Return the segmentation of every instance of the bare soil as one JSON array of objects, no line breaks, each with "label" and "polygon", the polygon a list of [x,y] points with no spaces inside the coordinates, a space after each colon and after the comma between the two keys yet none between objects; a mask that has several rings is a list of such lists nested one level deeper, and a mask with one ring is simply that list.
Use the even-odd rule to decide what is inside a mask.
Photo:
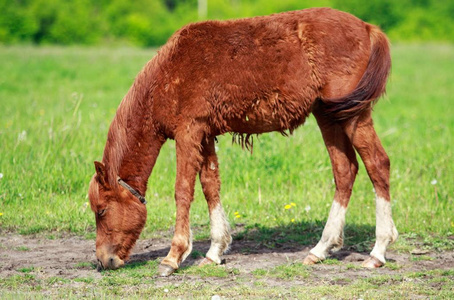
[{"label": "bare soil", "polygon": [[[32,267],[40,272],[40,277],[52,277],[56,276],[69,279],[89,277],[94,278],[101,278],[102,274],[92,267],[89,263],[95,263],[95,245],[93,240],[87,240],[80,237],[67,237],[63,239],[48,239],[44,237],[23,236],[14,234],[7,234],[0,237],[0,279],[16,274],[22,274],[21,270]],[[412,254],[405,254],[389,251],[386,258],[400,267],[396,269],[390,268],[382,268],[375,270],[371,270],[360,268],[361,262],[367,258],[367,254],[341,250],[332,256],[339,260],[340,264],[319,264],[311,269],[311,275],[302,282],[293,281],[292,284],[309,284],[316,281],[330,282],[334,284],[347,284],[359,278],[365,278],[378,275],[391,275],[437,269],[445,270],[454,268],[454,251],[435,252],[417,251]],[[295,262],[301,262],[311,248],[295,244],[283,244],[278,247],[270,248],[263,244],[252,241],[234,241],[228,254],[224,255],[227,268],[238,269],[242,275],[249,276],[253,280],[251,272],[257,269],[266,269]],[[139,240],[131,256],[130,262],[138,262],[154,260],[165,256],[169,250],[170,240],[150,239],[148,240]],[[179,282],[185,279],[180,276],[172,276],[168,278],[157,278],[156,285],[162,285]],[[194,242],[194,250],[205,254],[209,247],[209,241]],[[232,281],[231,277],[214,279],[219,285],[228,286]],[[184,263],[182,267],[197,264],[200,258],[195,259],[190,256]],[[270,285],[283,283],[271,278],[266,282]],[[424,255],[424,259],[420,260],[414,259],[418,255]],[[345,268],[346,263],[357,267]],[[206,280],[199,277],[200,282]]]}]

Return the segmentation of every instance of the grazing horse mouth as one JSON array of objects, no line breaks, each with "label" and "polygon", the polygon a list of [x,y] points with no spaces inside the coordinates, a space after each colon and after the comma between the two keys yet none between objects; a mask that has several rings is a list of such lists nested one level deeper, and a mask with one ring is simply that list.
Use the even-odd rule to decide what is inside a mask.
[{"label": "grazing horse mouth", "polygon": [[97,269],[98,271],[107,270],[114,270],[119,268],[123,266],[124,265],[124,261],[117,256],[110,256],[112,257],[108,257],[104,262],[100,259],[98,258],[97,260],[98,264]]},{"label": "grazing horse mouth", "polygon": [[112,270],[117,269],[123,266],[125,262],[124,261],[124,257],[118,255],[116,252],[112,251],[113,249],[109,247],[103,246],[102,246],[97,249],[96,254],[97,261],[98,265],[97,267],[98,271],[105,270]]}]

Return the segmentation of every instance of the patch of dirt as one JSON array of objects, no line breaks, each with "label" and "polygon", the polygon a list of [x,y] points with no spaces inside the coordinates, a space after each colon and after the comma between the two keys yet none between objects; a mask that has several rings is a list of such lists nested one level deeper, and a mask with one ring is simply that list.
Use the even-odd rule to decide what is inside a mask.
[{"label": "patch of dirt", "polygon": [[[33,272],[38,272],[43,278],[56,276],[69,279],[89,277],[94,278],[102,278],[101,274],[91,267],[90,263],[95,263],[95,244],[93,240],[86,240],[79,237],[70,237],[52,240],[41,237],[36,237],[7,234],[0,237],[0,277],[4,278],[16,274],[23,274],[24,269],[33,267]],[[424,252],[425,260],[413,260],[411,254],[403,254],[391,251],[387,253],[387,260],[398,265],[397,271],[390,268],[383,268],[372,270],[361,268],[361,262],[367,258],[367,254],[348,251],[339,251],[332,256],[339,260],[340,264],[319,264],[311,268],[309,278],[293,280],[288,284],[307,285],[315,282],[341,285],[348,284],[358,278],[365,278],[380,275],[395,275],[405,273],[439,269],[443,270],[454,269],[454,251],[436,252]],[[296,244],[283,244],[276,248],[270,248],[260,243],[252,241],[239,241],[235,240],[228,254],[224,256],[227,268],[238,269],[241,275],[250,275],[251,284],[255,277],[250,273],[257,269],[268,269],[281,265],[302,261],[310,249]],[[151,240],[139,240],[131,256],[130,262],[146,261],[164,257],[169,250],[170,240],[149,239]],[[156,282],[158,286],[181,282],[185,280],[184,276],[173,276],[168,278],[157,278]],[[221,286],[228,286],[235,283],[233,277],[225,278],[197,278],[201,282],[207,280],[211,282],[215,281]],[[209,247],[209,241],[194,242],[193,249],[205,254]],[[198,264],[199,260],[190,257],[183,263],[182,267]],[[282,280],[275,280],[267,277],[266,281],[268,285],[282,285]],[[347,264],[354,267],[346,268]]]}]

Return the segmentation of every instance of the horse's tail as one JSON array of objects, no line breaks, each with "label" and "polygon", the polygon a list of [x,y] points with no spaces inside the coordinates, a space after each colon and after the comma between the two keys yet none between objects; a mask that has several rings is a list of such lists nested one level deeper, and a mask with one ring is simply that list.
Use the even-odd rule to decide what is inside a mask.
[{"label": "horse's tail", "polygon": [[326,109],[325,111],[331,116],[333,120],[344,120],[358,115],[369,108],[385,93],[386,83],[391,67],[391,59],[390,55],[389,42],[385,34],[376,26],[367,23],[367,29],[368,29],[371,42],[371,52],[366,70],[355,89],[351,92],[343,97],[335,98],[322,99]]}]

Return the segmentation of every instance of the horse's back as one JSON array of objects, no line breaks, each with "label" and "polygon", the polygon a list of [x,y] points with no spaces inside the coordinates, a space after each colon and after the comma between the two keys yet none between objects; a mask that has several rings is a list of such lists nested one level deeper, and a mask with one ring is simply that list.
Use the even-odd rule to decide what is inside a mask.
[{"label": "horse's back", "polygon": [[228,131],[255,133],[292,129],[302,124],[311,110],[313,102],[320,97],[326,87],[340,85],[336,81],[339,77],[344,86],[353,89],[366,66],[370,47],[366,24],[350,14],[327,8],[316,8],[267,16],[226,21],[209,21],[191,24],[182,28],[170,39],[165,64],[162,68],[165,72],[158,87],[164,107],[173,103],[172,111],[178,115],[189,118],[207,119],[215,132],[220,133]]}]

